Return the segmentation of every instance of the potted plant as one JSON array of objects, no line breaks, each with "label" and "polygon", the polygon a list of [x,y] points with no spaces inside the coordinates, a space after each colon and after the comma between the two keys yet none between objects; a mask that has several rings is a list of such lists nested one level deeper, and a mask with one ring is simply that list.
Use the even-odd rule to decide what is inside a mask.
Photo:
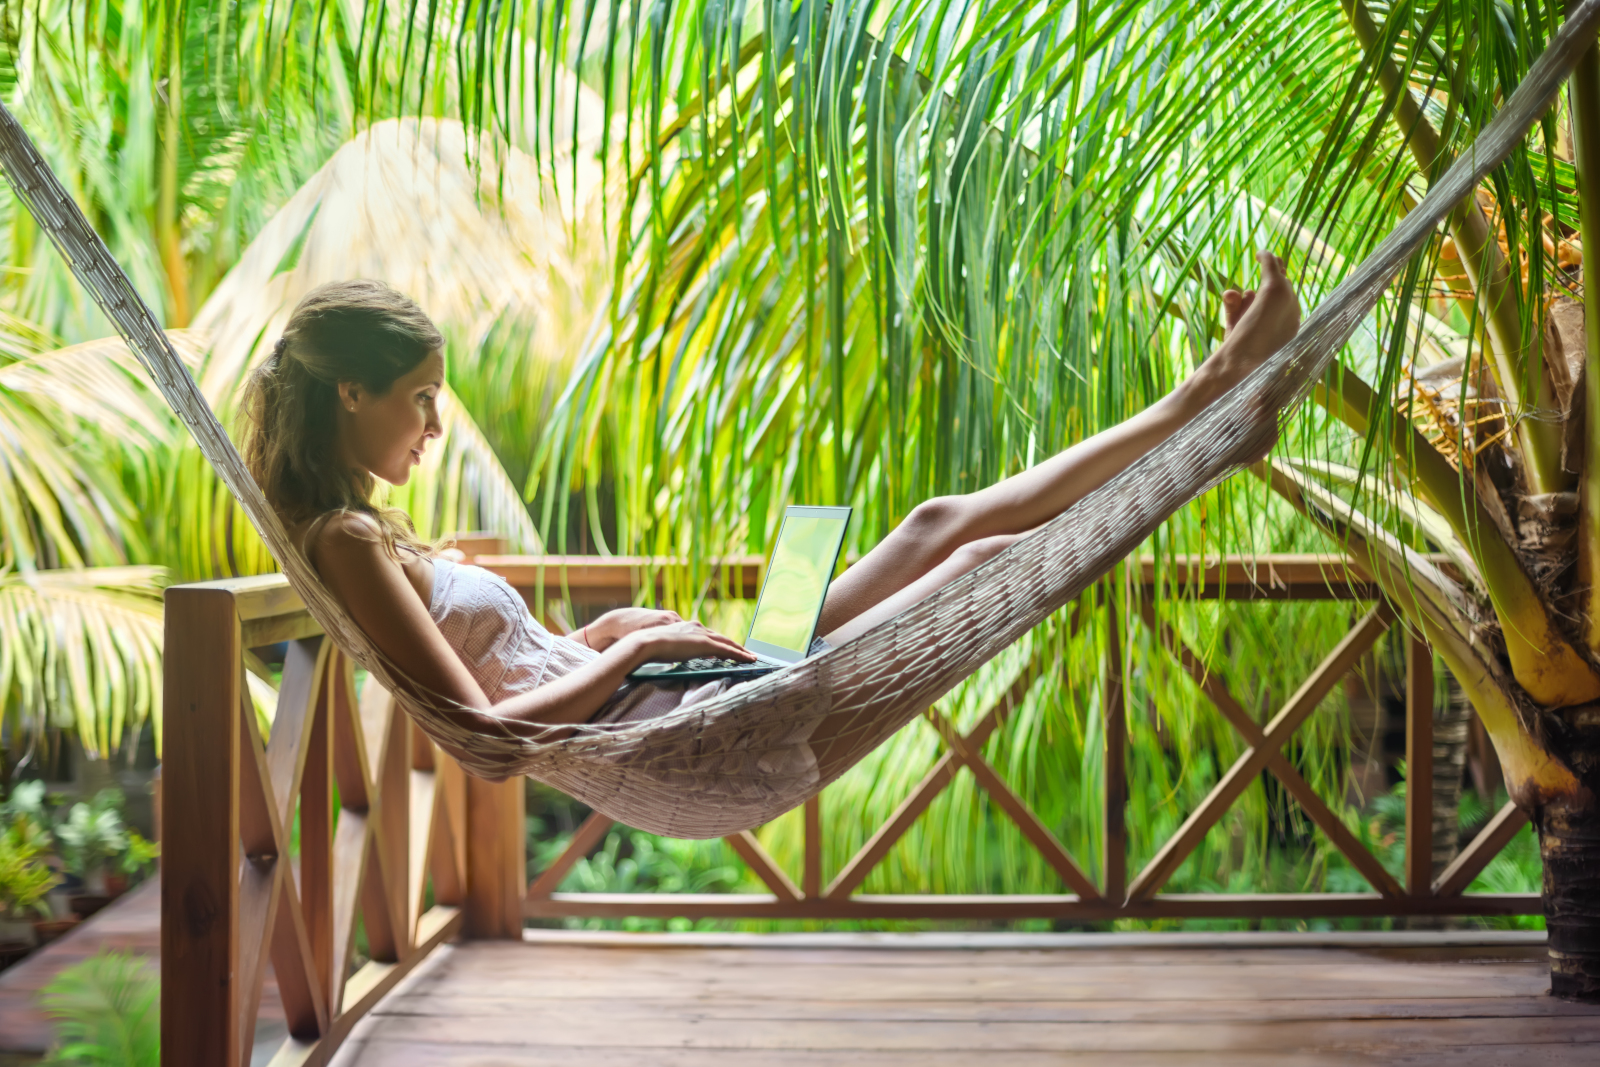
[{"label": "potted plant", "polygon": [[126,831],[127,847],[117,859],[118,870],[116,874],[107,878],[115,877],[121,884],[123,888],[117,892],[125,891],[130,879],[141,880],[146,870],[159,857],[160,851],[159,843],[151,841],[131,828]]},{"label": "potted plant", "polygon": [[107,881],[111,862],[123,856],[129,849],[130,841],[120,813],[122,798],[120,791],[106,788],[88,802],[73,804],[65,819],[55,825],[54,836],[66,871],[82,879],[85,892],[71,899],[72,909],[84,919],[106,905],[111,898]]},{"label": "potted plant", "polygon": [[56,876],[40,857],[40,849],[25,838],[15,824],[0,832],[0,955],[15,955],[32,947],[38,940],[32,921],[49,918],[49,912],[44,903],[45,896],[56,881]]},{"label": "potted plant", "polygon": [[50,815],[46,805],[45,782],[37,780],[17,782],[6,801],[0,803],[0,830],[14,830],[21,840],[42,855],[53,848],[54,843],[50,828]]}]

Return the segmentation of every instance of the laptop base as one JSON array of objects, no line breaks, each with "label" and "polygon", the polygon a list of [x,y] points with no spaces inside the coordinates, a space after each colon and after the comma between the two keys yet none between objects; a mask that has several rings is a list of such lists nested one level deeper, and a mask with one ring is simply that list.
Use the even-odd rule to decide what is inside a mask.
[{"label": "laptop base", "polygon": [[[697,682],[710,681],[725,677],[742,679],[759,677],[782,669],[782,664],[754,663],[728,667],[688,668],[677,665],[649,665],[627,675],[627,681],[636,683],[674,681],[690,681]],[[649,666],[659,666],[666,669],[652,670]]]}]

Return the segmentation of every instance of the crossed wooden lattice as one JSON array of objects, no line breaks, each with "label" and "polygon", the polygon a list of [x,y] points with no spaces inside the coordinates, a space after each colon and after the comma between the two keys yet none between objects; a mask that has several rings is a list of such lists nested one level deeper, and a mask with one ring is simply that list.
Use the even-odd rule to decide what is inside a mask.
[{"label": "crossed wooden lattice", "polygon": [[[426,738],[383,688],[370,681],[358,696],[353,666],[274,580],[245,579],[169,589],[163,792],[163,1063],[248,1064],[270,962],[290,1035],[273,1062],[280,1066],[325,1063],[350,1027],[433,947],[463,930],[469,898],[472,796],[498,787],[473,782]],[[264,735],[245,670],[267,675],[263,663],[245,650],[288,639],[269,730]],[[520,782],[511,784],[519,802],[512,818],[520,835]],[[365,961],[358,959],[359,933],[365,939]],[[519,892],[519,872],[506,872]]]},{"label": "crossed wooden lattice", "polygon": [[[1393,609],[1382,601],[1357,623],[1265,725],[1258,722],[1146,601],[1135,610],[1162,646],[1245,741],[1247,746],[1200,804],[1130,882],[1125,879],[1125,722],[1115,604],[1109,601],[1111,641],[1105,680],[1105,847],[1097,885],[1044,822],[980,753],[991,736],[1026,698],[1044,672],[1038,655],[1020,671],[1010,689],[964,734],[936,707],[925,712],[943,742],[944,752],[896,810],[825,886],[820,873],[820,807],[815,799],[806,805],[804,872],[799,886],[771,857],[751,831],[724,838],[772,894],[774,906],[731,901],[720,909],[713,898],[688,898],[675,910],[671,895],[559,894],[557,889],[576,863],[603,841],[615,822],[596,811],[581,824],[568,848],[529,887],[529,914],[762,914],[857,917],[853,895],[963,767],[1012,821],[1072,893],[1039,904],[1039,914],[1103,916],[1314,914],[1319,904],[1289,895],[1214,896],[1208,901],[1162,895],[1163,887],[1256,778],[1270,771],[1309,819],[1374,889],[1377,899],[1341,901],[1338,909],[1353,914],[1437,914],[1472,910],[1475,899],[1491,909],[1515,902],[1462,897],[1466,888],[1528,820],[1514,804],[1506,804],[1436,879],[1431,870],[1431,787],[1425,775],[1431,764],[1432,667],[1428,645],[1408,634],[1408,754],[1414,782],[1407,799],[1407,850],[1404,886],[1303,777],[1283,750],[1289,739],[1397,619]],[[967,914],[1010,914],[1001,898],[967,898]],[[926,917],[957,914],[929,899]],[[903,903],[895,913],[912,917],[923,913]],[[1068,625],[1077,630],[1077,608]]]}]

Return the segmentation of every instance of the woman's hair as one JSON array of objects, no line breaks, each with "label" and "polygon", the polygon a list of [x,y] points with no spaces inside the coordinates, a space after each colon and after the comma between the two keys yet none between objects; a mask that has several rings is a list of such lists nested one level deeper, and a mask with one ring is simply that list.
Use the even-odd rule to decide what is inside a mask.
[{"label": "woman's hair", "polygon": [[439,330],[412,300],[379,281],[355,280],[324,284],[309,292],[295,309],[267,361],[250,375],[242,402],[251,423],[244,452],[247,465],[269,501],[286,524],[319,519],[341,512],[357,512],[375,521],[386,549],[393,555],[400,546],[426,551],[403,511],[378,507],[372,500],[375,481],[368,472],[349,469],[340,462],[336,444],[340,381],[350,381],[380,397],[445,341]]}]

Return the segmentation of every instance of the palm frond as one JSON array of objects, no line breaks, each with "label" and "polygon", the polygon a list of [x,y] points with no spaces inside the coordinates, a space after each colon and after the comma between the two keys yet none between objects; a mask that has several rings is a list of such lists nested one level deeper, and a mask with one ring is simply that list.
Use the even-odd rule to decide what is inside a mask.
[{"label": "palm frond", "polygon": [[0,714],[24,737],[36,738],[49,726],[73,733],[91,759],[116,753],[129,732],[154,727],[159,751],[160,719],[150,715],[161,690],[162,604],[163,571],[158,567],[130,566],[47,571],[0,577]]}]

